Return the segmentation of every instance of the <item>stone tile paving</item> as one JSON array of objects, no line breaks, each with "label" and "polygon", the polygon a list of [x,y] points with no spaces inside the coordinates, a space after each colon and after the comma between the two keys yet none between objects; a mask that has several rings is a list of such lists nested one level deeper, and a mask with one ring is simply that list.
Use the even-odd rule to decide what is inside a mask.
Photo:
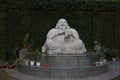
[{"label": "stone tile paving", "polygon": [[8,74],[9,75],[16,78],[20,80],[109,80],[119,75],[120,75],[120,62],[108,62],[108,69],[109,67],[108,72],[105,73],[100,75],[90,77],[84,78],[73,78],[69,79],[69,78],[58,79],[54,78],[42,78],[28,75],[24,74],[20,72],[16,69],[10,70],[11,69],[6,69],[6,71]]}]

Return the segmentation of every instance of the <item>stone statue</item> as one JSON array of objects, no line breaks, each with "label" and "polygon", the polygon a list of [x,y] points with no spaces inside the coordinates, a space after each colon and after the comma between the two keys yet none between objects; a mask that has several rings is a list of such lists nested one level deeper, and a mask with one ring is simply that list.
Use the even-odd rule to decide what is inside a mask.
[{"label": "stone statue", "polygon": [[28,49],[21,49],[23,50],[19,50],[19,57],[20,59],[24,59],[25,58],[27,54],[29,54],[27,50]]},{"label": "stone statue", "polygon": [[87,51],[86,50],[85,46],[82,40],[80,38],[79,40],[79,35],[77,31],[76,30],[69,27],[67,21],[64,19],[60,19],[56,25],[56,27],[50,30],[47,35],[47,39],[43,47],[42,48],[42,52],[47,52],[49,54],[83,54]]},{"label": "stone statue", "polygon": [[97,52],[101,52],[101,47],[100,43],[99,43],[96,41],[94,41],[94,51]]}]

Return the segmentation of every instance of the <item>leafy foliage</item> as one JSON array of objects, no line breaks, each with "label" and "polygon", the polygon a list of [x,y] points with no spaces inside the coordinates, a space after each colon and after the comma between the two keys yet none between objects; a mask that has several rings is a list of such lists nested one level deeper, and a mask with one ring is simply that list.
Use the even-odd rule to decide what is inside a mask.
[{"label": "leafy foliage", "polygon": [[29,32],[24,36],[24,40],[23,43],[24,47],[28,47],[26,46],[29,45]]},{"label": "leafy foliage", "polygon": [[40,53],[39,49],[36,49],[31,51],[30,50],[29,54],[26,55],[28,59],[33,60],[40,61],[41,57],[41,53]]},{"label": "leafy foliage", "polygon": [[[68,22],[71,28],[73,28],[77,30],[80,35],[80,37],[84,42],[88,50],[89,49],[93,49],[93,41],[96,40],[98,41],[107,48],[113,49],[111,48],[119,49],[120,43],[119,44],[120,34],[120,13],[119,6],[120,8],[119,2],[108,1],[94,2],[96,1],[71,0],[61,1],[63,0],[57,1],[59,0],[24,0],[26,1],[20,0],[7,0],[9,1],[4,4],[8,7],[0,6],[0,45],[1,43],[0,48],[1,50],[4,46],[7,50],[13,50],[14,46],[19,46],[19,48],[22,48],[24,42],[27,42],[27,36],[29,36],[30,35],[32,43],[33,43],[34,49],[37,48],[41,51],[41,48],[45,42],[47,33],[50,29],[55,27],[57,20],[61,18],[65,18]],[[10,3],[14,5],[7,5],[6,3]],[[26,38],[23,37],[26,35]]]},{"label": "leafy foliage", "polygon": [[6,60],[6,53],[5,55],[6,52],[4,48],[3,47],[0,51],[0,58],[4,63]]},{"label": "leafy foliage", "polygon": [[8,75],[5,70],[0,70],[0,80],[18,80]]}]

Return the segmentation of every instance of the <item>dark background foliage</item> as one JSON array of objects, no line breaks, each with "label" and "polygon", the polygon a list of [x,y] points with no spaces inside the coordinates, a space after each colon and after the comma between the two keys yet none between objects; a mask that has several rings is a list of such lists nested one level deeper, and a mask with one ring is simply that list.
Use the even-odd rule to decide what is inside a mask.
[{"label": "dark background foliage", "polygon": [[79,34],[81,39],[83,40],[86,45],[87,49],[91,48],[92,50],[94,40],[96,40],[106,47],[111,48],[115,48],[119,49],[120,43],[120,39],[119,41],[120,35],[120,9],[119,11],[120,5],[119,7],[120,3],[119,1],[106,0],[108,1],[103,0],[99,1],[91,0],[92,1],[82,0],[34,0],[1,0],[0,3],[0,49],[4,48],[7,50],[11,50],[15,48],[15,47],[22,48],[23,46],[23,39],[26,33],[30,31],[30,35],[33,39],[35,47],[40,49],[41,51],[41,48],[45,42],[47,33],[51,28],[54,28],[59,18],[65,18],[68,22],[70,26],[71,27],[77,30]]}]

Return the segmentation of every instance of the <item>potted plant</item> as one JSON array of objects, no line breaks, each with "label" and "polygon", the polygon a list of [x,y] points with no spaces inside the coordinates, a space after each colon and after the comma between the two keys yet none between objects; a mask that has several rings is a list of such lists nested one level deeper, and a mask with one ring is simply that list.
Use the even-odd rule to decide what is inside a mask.
[{"label": "potted plant", "polygon": [[104,53],[101,52],[99,55],[99,64],[101,65],[106,64],[106,63],[107,59],[106,61]]},{"label": "potted plant", "polygon": [[26,65],[29,65],[30,58],[29,55],[30,53],[26,50],[28,49],[24,50],[26,49],[22,50],[20,50],[19,53],[19,58],[21,61],[22,62]]},{"label": "potted plant", "polygon": [[95,53],[93,52],[91,52],[90,56],[91,60],[91,64],[89,65],[93,66],[96,66],[96,60]]},{"label": "potted plant", "polygon": [[114,52],[114,53],[116,56],[116,60],[118,60],[120,56],[120,50],[119,49],[115,49]]},{"label": "potted plant", "polygon": [[10,56],[9,54],[8,64],[9,62],[8,67],[10,69],[14,69],[16,67],[16,63],[15,62],[18,58],[16,54],[16,48],[13,50],[9,50],[9,52]]},{"label": "potted plant", "polygon": [[30,61],[29,62],[31,66],[34,66],[35,65],[34,56],[35,56],[34,53],[33,54],[32,52],[28,54],[29,56]]},{"label": "potted plant", "polygon": [[96,66],[96,63],[91,63],[91,66]]},{"label": "potted plant", "polygon": [[38,68],[41,64],[40,59],[41,61],[41,54],[39,50],[40,49],[36,49],[34,53],[35,55],[35,59],[34,57],[36,64],[36,65]]},{"label": "potted plant", "polygon": [[44,63],[41,65],[45,68],[49,68],[51,66],[48,61],[48,54],[46,50],[45,55],[45,63]]},{"label": "potted plant", "polygon": [[34,55],[35,57],[34,50],[33,46],[34,48],[33,43],[33,39],[34,38],[30,37],[30,33],[29,32],[25,34],[27,35],[24,36],[23,46],[23,50],[24,48],[27,52],[23,60],[25,63],[25,65],[31,64],[29,65],[33,66],[35,64],[34,57],[35,59]]},{"label": "potted plant", "polygon": [[19,49],[19,57],[21,60],[25,65],[29,65],[30,58],[30,54],[29,56],[30,52],[29,54],[28,49],[30,42],[30,38],[29,40],[30,34],[31,33],[27,32],[24,37],[23,42],[23,47],[20,51]]},{"label": "potted plant", "polygon": [[29,36],[30,36],[29,32],[25,34],[27,35],[24,36],[23,45],[23,49],[27,49],[29,45]]},{"label": "potted plant", "polygon": [[120,53],[119,49],[117,49],[113,48],[112,51],[112,55],[111,53],[112,57],[112,61],[115,62],[118,58],[120,54],[119,51]]},{"label": "potted plant", "polygon": [[30,51],[29,57],[30,61],[30,65],[32,66],[36,64],[36,66],[38,66],[39,67],[41,63],[40,61],[41,57],[41,53],[40,53],[39,49],[34,49]]},{"label": "potted plant", "polygon": [[8,69],[13,69],[17,66],[14,64],[9,64],[8,67]]},{"label": "potted plant", "polygon": [[39,67],[40,67],[41,63],[40,61],[36,61],[36,66]]},{"label": "potted plant", "polygon": [[30,59],[29,54],[28,52],[22,60],[27,67],[29,64]]},{"label": "potted plant", "polygon": [[6,53],[5,48],[2,48],[0,51],[0,69],[5,69],[6,67],[5,60],[6,62]]},{"label": "potted plant", "polygon": [[105,57],[104,54],[99,52],[100,53],[95,53],[91,55],[91,58],[93,63],[96,63],[96,66],[104,64],[103,63],[103,61]]}]

